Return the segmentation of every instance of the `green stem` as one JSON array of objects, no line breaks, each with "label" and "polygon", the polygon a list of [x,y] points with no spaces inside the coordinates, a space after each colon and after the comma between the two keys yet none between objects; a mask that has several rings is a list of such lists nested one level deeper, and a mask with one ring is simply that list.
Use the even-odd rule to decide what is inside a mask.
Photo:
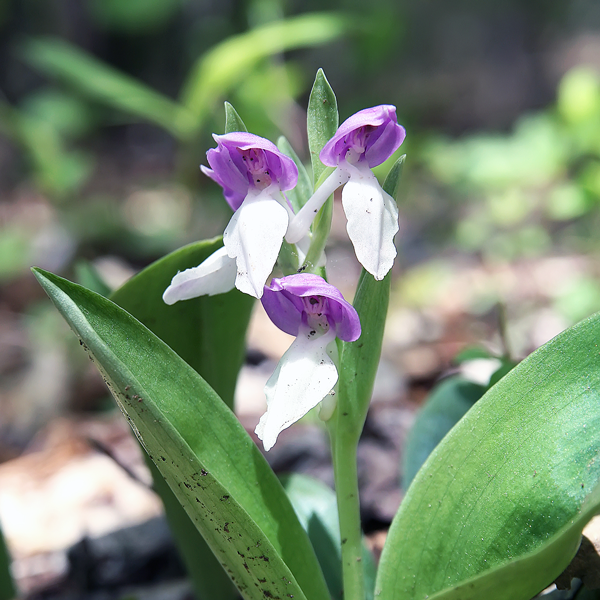
[{"label": "green stem", "polygon": [[344,416],[334,415],[330,422],[329,428],[332,445],[332,450],[335,482],[341,539],[341,551],[343,575],[343,600],[365,600],[365,593],[364,575],[362,563],[362,539],[357,468],[357,449],[358,441],[357,437],[344,431],[342,427],[338,429],[336,421]]}]

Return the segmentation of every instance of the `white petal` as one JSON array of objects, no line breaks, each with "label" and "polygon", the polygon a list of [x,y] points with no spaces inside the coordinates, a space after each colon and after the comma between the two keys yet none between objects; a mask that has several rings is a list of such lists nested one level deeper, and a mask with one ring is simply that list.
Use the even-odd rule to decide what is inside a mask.
[{"label": "white petal", "polygon": [[347,220],[347,230],[354,247],[357,258],[364,268],[378,280],[382,280],[392,267],[397,253],[393,239],[399,229],[398,222],[398,208],[393,198],[382,189],[375,177],[369,169],[352,169],[352,177],[342,190],[342,201]]},{"label": "white petal", "polygon": [[287,211],[279,202],[268,195],[262,194],[247,197],[231,219],[224,233],[223,240],[229,256],[236,259],[237,267],[237,274],[235,285],[239,290],[260,299],[263,293],[265,283],[272,270],[277,259],[289,220]]},{"label": "white petal", "polygon": [[275,371],[266,384],[265,391],[267,398],[267,411],[261,418],[255,430],[267,451],[274,445],[280,432],[298,420],[325,398],[336,384],[338,377],[337,369],[327,349],[328,344],[335,343],[335,333],[332,331],[314,340],[309,328],[302,328],[298,336],[281,359]]},{"label": "white petal", "polygon": [[200,265],[178,273],[173,278],[171,283],[163,295],[163,300],[166,304],[171,305],[178,301],[193,298],[204,295],[212,295],[225,293],[234,288],[236,273],[236,267],[235,260],[229,257],[224,246],[212,254]]},{"label": "white petal", "polygon": [[336,168],[327,178],[319,188],[315,191],[313,195],[300,210],[290,223],[286,235],[286,240],[290,243],[296,243],[308,234],[311,225],[318,212],[328,198],[342,185],[347,182],[350,176],[346,170]]}]

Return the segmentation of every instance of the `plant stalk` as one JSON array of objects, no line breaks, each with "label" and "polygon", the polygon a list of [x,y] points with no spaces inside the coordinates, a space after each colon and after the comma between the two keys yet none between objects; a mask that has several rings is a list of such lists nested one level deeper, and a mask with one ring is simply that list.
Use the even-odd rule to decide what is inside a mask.
[{"label": "plant stalk", "polygon": [[341,539],[341,552],[343,576],[343,600],[364,600],[365,592],[364,575],[362,562],[362,538],[357,467],[357,449],[358,441],[357,437],[344,431],[343,427],[338,429],[336,415],[330,421],[330,433],[331,439],[335,482]]}]

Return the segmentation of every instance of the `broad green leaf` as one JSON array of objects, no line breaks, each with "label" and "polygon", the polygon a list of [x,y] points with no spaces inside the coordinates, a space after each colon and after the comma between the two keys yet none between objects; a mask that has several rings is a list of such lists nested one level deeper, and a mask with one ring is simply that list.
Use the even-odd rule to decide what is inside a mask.
[{"label": "broad green leaf", "polygon": [[253,302],[252,298],[236,290],[216,296],[206,296],[179,302],[169,307],[162,301],[162,295],[176,273],[198,265],[222,245],[221,237],[210,240],[193,243],[174,252],[154,263],[136,275],[112,295],[112,300],[133,315],[174,350],[207,381],[229,406],[233,406],[233,397],[237,376],[245,355],[245,333],[248,325]]},{"label": "broad green leaf", "polygon": [[247,132],[247,129],[243,121],[237,112],[234,108],[229,102],[224,102],[226,117],[225,130],[225,134],[236,132]]},{"label": "broad green leaf", "polygon": [[11,600],[17,596],[11,573],[10,566],[11,562],[10,558],[1,529],[0,530],[0,600]]},{"label": "broad green leaf", "polygon": [[[341,557],[341,544],[336,497],[335,493],[328,487],[316,479],[299,474],[283,475],[280,479],[302,525],[309,536],[326,579],[331,597],[335,599],[343,597]],[[375,577],[375,565],[372,554],[363,543],[362,565],[364,570],[367,591],[366,600],[372,600]]]},{"label": "broad green leaf", "polygon": [[307,127],[309,147],[313,172],[313,180],[316,185],[326,167],[319,159],[319,155],[323,147],[336,132],[339,125],[339,117],[336,97],[322,69],[318,69],[309,100],[307,114]]},{"label": "broad green leaf", "polygon": [[434,598],[441,599],[527,600],[555,579],[569,563],[578,547],[583,526],[600,507],[600,356],[599,348],[600,316],[596,315],[554,338],[517,366],[488,391],[440,443],[414,479],[393,522],[380,563],[376,589],[381,600]]},{"label": "broad green leaf", "polygon": [[167,521],[195,592],[200,600],[237,600],[239,595],[232,582],[190,517],[155,464],[145,452],[147,466],[150,470],[153,481],[153,489],[160,497],[164,505]]},{"label": "broad green leaf", "polygon": [[242,34],[228,38],[200,57],[192,68],[191,73],[182,90],[181,101],[195,116],[200,124],[205,120],[217,100],[245,79],[259,61],[270,56],[297,48],[322,44],[340,37],[349,30],[351,22],[341,14],[324,13],[306,14],[279,21],[269,23]]},{"label": "broad green leaf", "polygon": [[402,487],[405,491],[416,474],[430,454],[444,437],[486,391],[485,387],[466,380],[458,375],[445,380],[435,387],[419,412],[406,440],[402,454]]},{"label": "broad green leaf", "polygon": [[109,300],[52,274],[35,269],[35,275],[101,371],[112,393],[142,444],[244,598],[255,600],[279,596],[320,600],[328,597],[327,588],[313,550],[280,484],[258,449],[230,410],[201,377],[163,342],[131,316]]},{"label": "broad green leaf", "polygon": [[61,39],[49,37],[41,37],[28,40],[22,44],[20,54],[27,63],[47,75],[65,82],[90,97],[107,105],[148,120],[166,129],[177,138],[186,138],[195,131],[196,123],[194,118],[185,107],[120,71],[104,63],[77,47]]},{"label": "broad green leaf", "polygon": [[298,182],[294,189],[287,191],[286,194],[291,203],[294,210],[297,213],[311,196],[313,192],[313,188],[311,180],[307,172],[305,167],[289,142],[284,136],[280,136],[277,143],[278,149],[293,160],[298,169]]},{"label": "broad green leaf", "polygon": [[[253,302],[252,298],[235,290],[227,294],[187,300],[168,307],[162,300],[162,294],[176,272],[200,263],[222,244],[220,239],[195,243],[170,254],[142,271],[113,294],[112,299],[149,328],[200,373],[232,408],[236,379],[244,358],[245,348],[245,335]],[[195,588],[201,597],[223,600],[232,597],[232,587],[229,579],[216,560],[200,534],[160,474],[152,468],[154,486],[164,503],[167,518]]]}]

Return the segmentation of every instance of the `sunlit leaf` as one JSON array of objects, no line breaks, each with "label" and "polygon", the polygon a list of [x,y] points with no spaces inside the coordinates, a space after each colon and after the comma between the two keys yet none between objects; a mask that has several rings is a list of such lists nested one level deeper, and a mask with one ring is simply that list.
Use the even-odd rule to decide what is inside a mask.
[{"label": "sunlit leaf", "polygon": [[35,275],[98,366],[119,406],[146,450],[191,518],[244,597],[253,600],[280,597],[321,600],[328,598],[327,588],[311,545],[277,479],[257,448],[230,410],[200,376],[149,330],[115,304],[102,297],[52,274],[35,269]]},{"label": "sunlit leaf", "polygon": [[233,397],[238,373],[245,357],[245,333],[248,326],[254,299],[236,290],[215,296],[206,296],[179,302],[171,306],[165,305],[161,296],[177,272],[200,264],[223,244],[221,238],[210,240],[193,243],[170,254],[141,271],[112,295],[112,300],[133,315],[174,350],[207,381],[229,406],[233,407]]},{"label": "sunlit leaf", "polygon": [[376,592],[381,600],[435,598],[441,600],[506,600],[527,600],[553,581],[569,563],[578,547],[582,528],[600,506],[600,354],[598,344],[600,333],[600,316],[596,315],[559,335],[513,369],[486,393],[436,448],[413,481],[394,520],[381,558]]},{"label": "sunlit leaf", "polygon": [[319,45],[338,38],[349,30],[351,24],[347,17],[334,13],[309,13],[298,16],[265,24],[246,33],[231,37],[216,46],[200,57],[194,66],[181,94],[181,101],[195,115],[199,122],[203,122],[218,99],[243,80],[257,63],[268,56],[301,47]]}]

